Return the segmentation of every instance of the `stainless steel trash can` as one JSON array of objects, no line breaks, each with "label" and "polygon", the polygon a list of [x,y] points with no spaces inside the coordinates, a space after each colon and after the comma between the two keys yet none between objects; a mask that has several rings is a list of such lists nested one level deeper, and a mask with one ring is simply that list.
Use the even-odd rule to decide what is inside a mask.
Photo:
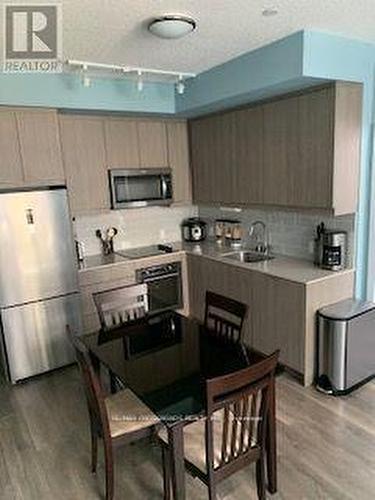
[{"label": "stainless steel trash can", "polygon": [[349,299],[321,309],[318,313],[318,370],[317,389],[328,394],[339,395],[346,394],[363,384],[375,376],[375,303]]}]

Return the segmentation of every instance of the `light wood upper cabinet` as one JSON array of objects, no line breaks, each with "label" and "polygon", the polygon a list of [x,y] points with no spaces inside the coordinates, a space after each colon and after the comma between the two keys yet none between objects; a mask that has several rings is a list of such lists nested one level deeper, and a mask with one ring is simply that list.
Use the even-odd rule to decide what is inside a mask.
[{"label": "light wood upper cabinet", "polygon": [[358,173],[360,162],[360,144],[362,124],[361,116],[362,104],[362,85],[344,82],[336,82],[328,85],[241,109],[191,120],[190,125],[194,202],[243,206],[262,205],[321,210],[338,215],[355,212],[357,207]]},{"label": "light wood upper cabinet", "polygon": [[246,204],[250,199],[255,204],[263,202],[264,169],[263,154],[263,142],[264,112],[262,107],[256,107],[240,110],[235,113],[235,144],[234,159],[232,165],[233,171],[233,179],[235,183],[234,198],[237,198],[239,203]]},{"label": "light wood upper cabinet", "polygon": [[142,168],[153,167],[168,167],[167,138],[166,123],[163,121],[146,120],[137,122],[139,139],[140,165]]},{"label": "light wood upper cabinet", "polygon": [[105,139],[107,159],[107,167],[110,168],[122,167],[127,168],[138,168],[140,165],[140,152],[138,134],[137,122],[131,119],[117,118],[110,119],[105,119]]},{"label": "light wood upper cabinet", "polygon": [[125,118],[105,118],[105,142],[108,168],[137,168],[168,167],[167,133],[166,121],[148,119],[144,120]]},{"label": "light wood upper cabinet", "polygon": [[194,200],[198,202],[209,203],[231,203],[236,195],[236,180],[233,169],[234,165],[235,141],[234,142],[235,119],[235,114],[230,112],[192,121],[190,127],[192,162],[193,166],[193,178]]},{"label": "light wood upper cabinet", "polygon": [[189,149],[187,125],[186,121],[169,121],[167,125],[168,165],[172,168],[173,186],[173,194],[174,202],[179,203],[190,203],[192,199],[192,192],[189,157]]},{"label": "light wood upper cabinet", "polygon": [[334,135],[333,139],[334,143],[333,174],[333,204],[336,215],[349,213],[349,208],[357,206],[359,179],[360,159],[362,112],[362,85],[345,82],[337,82],[334,88],[335,92],[334,107]]},{"label": "light wood upper cabinet", "polygon": [[21,185],[23,182],[23,172],[19,144],[17,128],[16,117],[14,112],[10,110],[0,110],[0,117],[0,185],[6,187],[14,185]]},{"label": "light wood upper cabinet", "polygon": [[332,143],[334,120],[332,105],[334,101],[334,87],[329,87],[306,94],[298,97],[298,160],[294,162],[288,173],[290,180],[289,201],[290,205],[317,208],[324,208],[328,209],[333,206],[332,191],[333,176],[332,175],[333,153]]},{"label": "light wood upper cabinet", "polygon": [[192,173],[193,193],[193,198],[196,203],[209,203],[214,201],[213,182],[213,175],[210,170],[213,170],[213,151],[214,145],[211,140],[211,122],[210,118],[204,118],[190,122],[191,159],[193,167]]},{"label": "light wood upper cabinet", "polygon": [[104,141],[104,124],[101,118],[73,115],[60,115],[60,128],[64,163],[71,209],[74,214],[110,208],[109,192]]},{"label": "light wood upper cabinet", "polygon": [[25,183],[33,183],[64,182],[64,174],[62,162],[58,126],[57,112],[54,110],[22,110],[16,111],[16,115]]},{"label": "light wood upper cabinet", "polygon": [[[298,143],[298,97],[268,103],[263,106],[264,120],[264,133],[263,140],[264,162],[263,167],[264,171],[263,184],[263,203],[268,204],[286,206],[290,204],[291,183],[290,172],[297,167],[299,146]],[[246,181],[250,181],[249,177]]]}]

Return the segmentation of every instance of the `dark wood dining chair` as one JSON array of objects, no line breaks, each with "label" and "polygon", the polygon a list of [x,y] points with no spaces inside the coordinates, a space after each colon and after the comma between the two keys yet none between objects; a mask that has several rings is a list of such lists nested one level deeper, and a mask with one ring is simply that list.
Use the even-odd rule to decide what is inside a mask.
[{"label": "dark wood dining chair", "polygon": [[[207,485],[210,500],[215,500],[217,484],[249,464],[256,462],[256,477],[258,498],[262,500],[266,498],[265,487],[265,453],[267,426],[271,397],[279,351],[251,366],[233,373],[206,381],[206,417],[184,427],[184,450],[186,470]],[[164,486],[164,499],[169,500],[171,483],[170,454],[166,432],[162,429],[158,434],[163,448]]]},{"label": "dark wood dining chair", "polygon": [[148,304],[148,289],[147,284],[137,284],[98,292],[93,294],[93,299],[98,312],[101,328],[105,330],[111,329],[130,322],[136,321],[143,318],[147,315],[149,309]]},{"label": "dark wood dining chair", "polygon": [[155,434],[157,425],[159,421],[156,415],[145,405],[139,399],[131,390],[127,389],[108,396],[104,395],[99,379],[94,370],[88,350],[79,338],[72,335],[68,328],[68,335],[75,349],[77,359],[83,379],[90,421],[92,456],[92,472],[96,473],[98,440],[102,437],[104,449],[106,486],[106,500],[112,500],[114,495],[114,449],[142,438]]},{"label": "dark wood dining chair", "polygon": [[[142,321],[146,318],[149,309],[148,302],[148,288],[146,284],[137,284],[129,286],[119,287],[111,289],[93,293],[93,299],[97,310],[102,331],[105,332],[126,324],[135,323]],[[112,394],[125,387],[124,384],[109,370],[109,380]]]},{"label": "dark wood dining chair", "polygon": [[239,342],[242,340],[243,332],[243,326],[247,311],[247,306],[244,304],[233,299],[215,293],[211,291],[206,292],[205,314],[204,323],[205,327],[209,332],[226,340],[229,340],[233,342]]}]

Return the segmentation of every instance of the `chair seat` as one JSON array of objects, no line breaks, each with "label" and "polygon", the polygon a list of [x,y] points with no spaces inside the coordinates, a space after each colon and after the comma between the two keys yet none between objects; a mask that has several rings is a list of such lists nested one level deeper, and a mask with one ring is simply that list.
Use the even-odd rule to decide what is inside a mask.
[{"label": "chair seat", "polygon": [[105,398],[105,404],[107,409],[110,429],[111,437],[114,438],[150,427],[158,423],[159,421],[158,417],[129,389],[124,390],[116,393]]},{"label": "chair seat", "polygon": [[[203,472],[207,473],[206,462],[205,439],[205,423],[206,419],[202,418],[184,427],[184,454],[186,459],[197,467]],[[214,468],[218,467],[221,463],[223,427],[224,415],[224,410],[219,410],[214,413],[213,421],[214,445]],[[164,427],[158,431],[159,438],[168,446],[168,437],[166,429]],[[236,441],[235,445],[236,455],[240,455],[241,450],[240,436],[238,432],[236,437]],[[232,412],[229,412],[229,418],[232,422],[234,417]],[[256,447],[255,441],[252,447]],[[246,433],[246,439],[249,433]]]}]

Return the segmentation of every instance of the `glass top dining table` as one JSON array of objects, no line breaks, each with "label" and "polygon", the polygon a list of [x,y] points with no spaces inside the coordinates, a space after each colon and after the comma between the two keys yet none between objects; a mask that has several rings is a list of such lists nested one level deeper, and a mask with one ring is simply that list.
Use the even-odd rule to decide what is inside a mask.
[{"label": "glass top dining table", "polygon": [[[251,365],[265,357],[251,350],[242,343],[231,343],[209,333],[197,320],[170,311],[159,315],[147,317],[144,321],[126,325],[107,331],[102,330],[81,337],[97,367],[103,365],[125,386],[133,391],[158,417],[163,424],[167,427],[172,459],[173,486],[174,498],[185,499],[183,448],[183,426],[196,419],[205,416],[205,380],[228,374]],[[276,475],[274,450],[269,450],[268,463],[269,491],[276,491]]]}]

